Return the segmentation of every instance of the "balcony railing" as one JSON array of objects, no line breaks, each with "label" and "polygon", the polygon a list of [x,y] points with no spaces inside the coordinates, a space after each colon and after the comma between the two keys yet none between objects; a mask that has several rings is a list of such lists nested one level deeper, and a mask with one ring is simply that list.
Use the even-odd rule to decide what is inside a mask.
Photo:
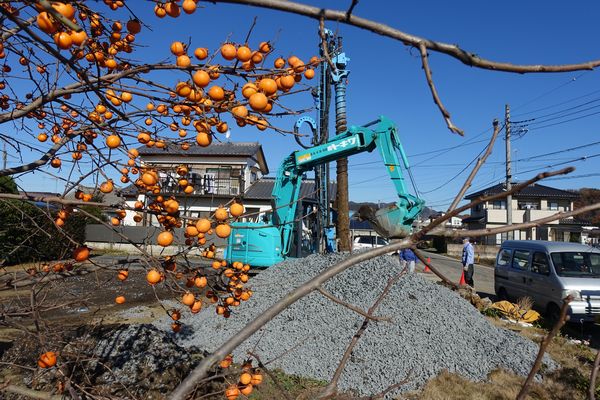
[{"label": "balcony railing", "polygon": [[[222,178],[218,178],[208,175],[203,176],[195,175],[188,180],[195,190],[190,194],[199,195],[205,195],[209,196],[214,195],[221,195],[230,196],[243,194],[244,190],[244,182],[242,177]],[[183,193],[184,188],[179,185],[176,179],[168,177],[161,182],[164,192],[176,194]]]}]

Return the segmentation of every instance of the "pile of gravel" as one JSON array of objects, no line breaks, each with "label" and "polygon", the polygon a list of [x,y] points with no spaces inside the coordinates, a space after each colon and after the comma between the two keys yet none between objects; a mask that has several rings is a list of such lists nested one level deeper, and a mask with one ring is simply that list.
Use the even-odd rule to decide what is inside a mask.
[{"label": "pile of gravel", "polygon": [[[445,369],[473,380],[484,380],[493,369],[502,368],[523,375],[527,374],[538,351],[537,345],[517,334],[491,325],[473,306],[445,287],[432,283],[415,274],[405,275],[396,283],[380,306],[376,315],[391,317],[391,321],[371,322],[353,352],[340,381],[340,390],[352,390],[361,395],[375,394],[410,375],[410,382],[398,390],[405,391],[418,388]],[[352,337],[363,322],[363,317],[325,298],[319,293],[312,293],[287,309],[239,347],[233,356],[238,360],[245,358],[248,351],[256,352],[264,362],[277,358],[270,366],[280,368],[288,373],[329,381]],[[184,323],[191,325],[187,333],[178,339],[183,346],[196,346],[205,350],[212,351],[291,290],[308,280],[329,266],[342,260],[346,256],[338,254],[326,256],[315,255],[302,259],[287,260],[259,274],[250,281],[255,296],[235,310],[230,319],[226,320],[216,314],[212,307],[192,317],[186,316]],[[334,295],[365,310],[369,308],[381,292],[390,278],[399,272],[400,267],[395,257],[386,256],[364,262],[329,281],[324,287]],[[162,329],[168,330],[170,322],[165,319],[156,323]],[[557,365],[548,356],[545,360],[546,368],[553,369]]]}]

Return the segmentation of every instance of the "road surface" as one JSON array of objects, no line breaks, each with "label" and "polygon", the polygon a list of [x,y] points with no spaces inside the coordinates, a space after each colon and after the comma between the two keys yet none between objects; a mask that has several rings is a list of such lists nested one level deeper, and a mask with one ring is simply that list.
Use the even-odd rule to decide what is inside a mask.
[{"label": "road surface", "polygon": [[[431,265],[437,269],[451,281],[458,283],[462,272],[462,266],[461,262],[455,259],[442,255],[436,253],[424,252],[425,256],[430,258]],[[476,290],[480,296],[493,298],[495,296],[494,287],[494,271],[493,267],[480,264],[474,264],[474,276],[473,278]],[[438,280],[434,273],[422,274],[429,279]],[[417,271],[422,272],[424,268],[424,264],[420,263],[417,266]]]}]

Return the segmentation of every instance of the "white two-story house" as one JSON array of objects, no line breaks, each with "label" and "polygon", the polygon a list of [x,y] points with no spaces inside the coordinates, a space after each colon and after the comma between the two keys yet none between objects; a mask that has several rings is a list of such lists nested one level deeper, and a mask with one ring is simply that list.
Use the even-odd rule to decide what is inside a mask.
[{"label": "white two-story house", "polygon": [[[226,204],[235,198],[241,201],[245,207],[246,220],[259,221],[272,210],[271,195],[276,180],[266,176],[270,171],[261,145],[257,142],[221,142],[205,147],[193,145],[187,150],[183,150],[179,145],[170,143],[164,148],[142,146],[138,148],[140,162],[142,166],[156,169],[159,175],[162,196],[175,196],[179,203],[181,213],[189,218],[208,217],[218,206]],[[315,186],[314,180],[306,179],[301,185],[299,212],[304,213],[316,203]],[[133,184],[121,190],[120,195],[124,197],[131,208],[136,201],[148,202],[148,195],[141,193]],[[133,218],[136,212],[128,211],[123,226],[140,226],[159,225],[155,217],[149,214],[144,215],[144,219],[136,223]],[[189,172],[185,177],[193,187],[193,192],[186,194],[178,183],[177,166],[185,165]]]},{"label": "white two-story house", "polygon": [[[512,223],[516,224],[531,221],[550,216],[560,211],[568,211],[573,210],[574,202],[578,197],[577,193],[538,184],[534,184],[513,195],[511,205],[507,205],[506,199],[490,201],[471,207],[470,216],[462,220],[468,229],[480,229],[507,226],[507,206],[512,207]],[[580,241],[584,223],[572,217],[557,220],[535,227],[524,230],[515,230],[513,236],[515,240],[542,240],[565,241]],[[471,201],[480,197],[497,194],[505,191],[505,185],[501,183],[465,196],[465,199]],[[483,237],[478,241],[482,244],[493,245],[500,244],[507,239],[508,233],[502,233]]]}]

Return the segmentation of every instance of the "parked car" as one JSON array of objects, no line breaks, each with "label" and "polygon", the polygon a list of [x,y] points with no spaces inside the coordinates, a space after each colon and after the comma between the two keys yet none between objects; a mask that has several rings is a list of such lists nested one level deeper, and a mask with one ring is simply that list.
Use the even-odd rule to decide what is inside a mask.
[{"label": "parked car", "polygon": [[354,237],[353,248],[354,250],[363,249],[368,249],[376,247],[381,247],[389,244],[387,240],[379,236],[360,235]]},{"label": "parked car", "polygon": [[542,311],[552,320],[558,319],[563,298],[569,295],[573,297],[569,310],[572,322],[589,321],[600,321],[600,250],[589,246],[576,243],[541,241],[516,241],[512,240],[502,244],[497,256],[495,266],[495,291],[500,299],[516,299],[527,296],[533,300],[535,307]]}]

